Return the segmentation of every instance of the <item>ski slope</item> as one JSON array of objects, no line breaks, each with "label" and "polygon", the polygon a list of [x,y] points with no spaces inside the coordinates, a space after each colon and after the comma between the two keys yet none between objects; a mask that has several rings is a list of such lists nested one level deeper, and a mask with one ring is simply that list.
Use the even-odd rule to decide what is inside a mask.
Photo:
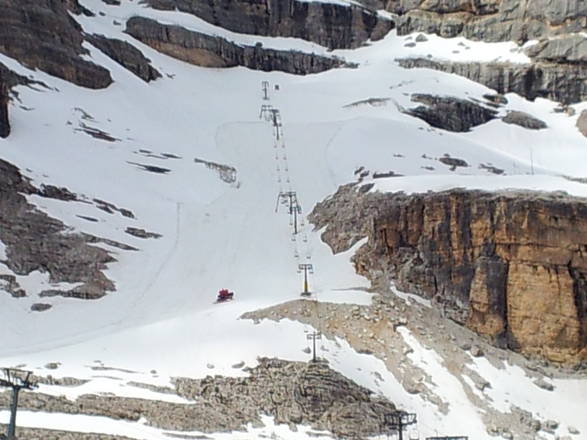
[{"label": "ski slope", "polygon": [[[578,196],[587,196],[587,185],[567,181],[560,175],[583,176],[587,155],[586,141],[574,127],[576,118],[553,112],[557,104],[543,99],[532,103],[511,94],[503,110],[525,110],[549,124],[546,130],[530,131],[495,120],[468,133],[454,134],[439,130],[398,111],[411,106],[410,93],[434,93],[481,99],[490,89],[455,76],[427,70],[404,70],[395,63],[395,58],[432,53],[449,58],[462,39],[446,40],[432,36],[414,50],[393,33],[381,41],[353,51],[333,51],[361,66],[302,77],[275,72],[265,73],[241,69],[202,69],[164,56],[122,32],[124,27],[114,25],[138,14],[249,44],[261,40],[265,46],[326,54],[325,49],[301,40],[238,35],[216,28],[192,16],[174,11],[154,11],[130,0],[112,7],[99,0],[84,0],[80,2],[96,13],[96,17],[74,17],[86,31],[129,41],[142,51],[164,77],[148,85],[87,43],[89,59],[109,69],[115,82],[105,90],[87,90],[26,67],[1,54],[0,61],[19,73],[43,82],[47,87],[18,87],[19,101],[13,100],[10,108],[12,135],[0,143],[0,157],[18,166],[33,183],[63,186],[88,199],[98,198],[133,211],[135,219],[104,213],[94,205],[29,196],[29,202],[70,226],[71,230],[108,238],[140,249],[134,253],[98,243],[116,256],[105,274],[116,283],[116,291],[95,302],[58,297],[41,299],[54,307],[44,313],[32,312],[29,307],[40,300],[37,293],[51,285],[45,273],[16,277],[29,296],[19,299],[0,294],[0,365],[23,365],[45,375],[47,362],[62,363],[51,375],[91,379],[94,389],[115,394],[162,398],[121,384],[133,380],[166,385],[172,376],[203,377],[208,374],[240,375],[232,366],[242,361],[253,367],[258,356],[273,356],[294,360],[307,360],[305,326],[291,321],[255,323],[238,319],[243,313],[298,298],[303,285],[297,264],[311,262],[315,269],[309,284],[319,300],[369,302],[368,281],[356,275],[349,260],[356,248],[335,256],[308,224],[302,229],[309,242],[293,241],[287,213],[275,210],[279,187],[277,166],[286,153],[291,188],[297,192],[305,216],[316,203],[334,192],[339,185],[355,181],[359,166],[372,172],[394,172],[405,177],[376,180],[378,191],[422,191],[461,187],[492,189],[523,188],[567,191]],[[345,341],[323,341],[323,355],[342,373],[419,415],[421,436],[452,430],[467,413],[466,435],[479,440],[489,439],[477,409],[432,354],[406,333],[405,339],[414,349],[415,361],[426,365],[451,409],[448,415],[438,414],[436,407],[407,392],[379,359],[355,352]],[[68,429],[91,425],[94,431],[140,439],[163,438],[156,429],[99,421],[25,413],[21,420],[24,425]],[[541,418],[561,417],[554,402],[571,399],[577,406],[564,415],[560,433],[570,424],[587,433],[587,423],[578,409],[587,384],[561,382],[551,397],[552,408],[539,407]],[[281,111],[284,144],[276,148],[272,125],[258,116],[262,100],[261,80],[280,87],[270,91],[270,103]],[[468,43],[467,57],[524,62],[523,56],[510,51],[512,44]],[[237,168],[236,182],[227,183],[195,158]],[[107,381],[90,368],[96,362],[136,373],[111,372],[118,380]],[[446,154],[466,160],[470,166],[452,171],[436,159]],[[160,239],[140,239],[123,232],[129,225],[162,234]],[[115,143],[93,138],[79,129],[83,123],[117,138]],[[494,384],[517,376],[515,371],[484,368]],[[235,291],[235,301],[220,305],[213,304],[217,290],[224,287]],[[285,438],[311,438],[310,434],[274,427]],[[136,163],[168,168],[167,174],[151,173],[137,167]],[[478,166],[484,164],[505,170],[505,176],[496,176]],[[491,398],[508,406],[498,387]],[[265,435],[252,427],[246,438]],[[382,384],[373,379],[374,371],[386,379]],[[360,102],[380,98],[379,106]],[[13,274],[1,262],[0,274]],[[535,408],[531,397],[524,408]],[[79,215],[99,219],[89,223]],[[0,242],[0,261],[6,250]]]}]

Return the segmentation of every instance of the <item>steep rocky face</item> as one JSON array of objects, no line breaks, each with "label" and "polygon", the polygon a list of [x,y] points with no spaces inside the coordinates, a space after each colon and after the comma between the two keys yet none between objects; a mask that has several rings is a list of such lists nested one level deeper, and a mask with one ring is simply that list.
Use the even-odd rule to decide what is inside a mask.
[{"label": "steep rocky face", "polygon": [[[86,51],[82,47],[83,38],[80,26],[70,17],[66,4],[57,0],[0,0],[0,52],[18,60],[30,68],[37,68],[47,73],[72,82],[78,85],[94,89],[107,87],[112,81],[109,71],[80,57]],[[72,5],[78,4],[70,1]]]},{"label": "steep rocky face", "polygon": [[[22,393],[18,406],[24,410],[66,414],[83,414],[87,416],[98,416],[135,423],[142,419],[149,425],[167,431],[177,431],[178,438],[189,438],[196,431],[208,433],[243,431],[248,424],[260,424],[262,415],[272,416],[278,424],[309,425],[315,429],[331,431],[337,438],[360,439],[383,434],[389,430],[385,422],[385,415],[396,411],[395,406],[383,397],[379,397],[333,370],[325,362],[307,363],[261,358],[255,368],[243,368],[244,364],[234,366],[236,372],[240,369],[249,374],[240,377],[210,376],[203,379],[173,378],[175,388],[156,386],[135,382],[128,385],[187,399],[182,403],[101,394],[97,395],[84,394],[72,400],[58,393]],[[73,378],[34,377],[36,382],[52,386],[81,386],[85,381]],[[68,439],[103,439],[107,437],[23,437],[18,438]],[[0,405],[8,407],[11,396],[9,391],[0,392]]]},{"label": "steep rocky face", "polygon": [[553,361],[574,363],[587,360],[587,201],[570,197],[529,193],[489,193],[462,190],[414,195],[367,193],[349,185],[339,189],[335,196],[317,205],[310,218],[317,228],[328,226],[322,237],[337,252],[347,249],[362,237],[368,236],[370,241],[355,254],[354,262],[358,272],[374,278],[389,277],[395,281],[398,288],[430,298],[452,318],[499,344],[529,355],[541,356]]},{"label": "steep rocky face", "polygon": [[[16,167],[0,159],[0,240],[6,247],[7,260],[2,263],[16,275],[27,275],[34,271],[47,272],[51,283],[67,282],[81,284],[67,291],[52,290],[38,293],[42,296],[62,295],[86,299],[100,298],[108,291],[114,290],[114,285],[103,273],[107,263],[114,261],[113,257],[104,249],[88,245],[92,242],[101,241],[96,237],[66,233],[65,225],[41,212],[28,203],[24,194],[36,194],[46,197],[52,193],[34,187],[24,179]],[[20,296],[24,293],[12,275],[1,279],[2,287],[14,296]]]},{"label": "steep rocky face", "polygon": [[247,369],[251,376],[245,378],[215,377],[208,377],[202,380],[179,379],[175,382],[179,396],[209,402],[213,405],[217,402],[230,409],[229,413],[241,414],[253,419],[259,413],[273,416],[276,423],[299,424],[309,425],[316,429],[329,431],[341,438],[365,438],[386,432],[385,415],[396,410],[395,406],[387,400],[373,396],[371,392],[359,386],[333,370],[324,362],[309,363],[291,362],[275,359],[261,358],[258,366],[253,369]]},{"label": "steep rocky face", "polygon": [[8,115],[8,103],[9,99],[8,94],[8,87],[3,77],[1,69],[0,71],[0,138],[6,138],[10,133],[10,127]]},{"label": "steep rocky face", "polygon": [[582,134],[586,137],[587,137],[587,110],[584,110],[579,117],[577,121],[577,127]]},{"label": "steep rocky face", "polygon": [[374,40],[380,39],[392,29],[393,25],[391,21],[380,17],[376,12],[359,6],[345,6],[334,3],[308,2],[293,0],[250,0],[246,1],[232,0],[212,0],[208,2],[188,0],[148,0],[147,2],[154,8],[169,10],[175,9],[195,15],[213,24],[235,32],[268,36],[296,37],[315,42],[331,49],[354,48],[359,46],[369,39]]},{"label": "steep rocky face", "polygon": [[88,37],[89,41],[95,46],[115,61],[133,73],[140,78],[147,82],[160,78],[161,74],[150,64],[150,60],[145,57],[142,52],[127,42],[121,40],[108,38],[102,35],[93,35]]},{"label": "steep rocky face", "polygon": [[454,97],[445,97],[422,94],[415,94],[410,98],[414,102],[418,102],[425,105],[409,109],[404,112],[410,115],[420,118],[434,127],[444,129],[455,132],[463,132],[470,131],[471,128],[484,124],[496,118],[497,112],[468,100],[459,99]]},{"label": "steep rocky face", "polygon": [[447,37],[462,35],[470,39],[488,41],[515,41],[524,42],[529,40],[584,31],[587,27],[587,3],[583,0],[536,0],[530,1],[508,0],[453,0],[441,1],[419,0],[388,0],[382,2],[389,11],[398,14],[397,32],[401,35],[417,31],[438,34]]},{"label": "steep rocky face", "polygon": [[587,66],[583,64],[561,64],[547,63],[525,64],[504,63],[500,62],[484,63],[473,62],[469,63],[444,62],[420,58],[398,59],[401,66],[407,68],[427,68],[460,75],[493,89],[502,94],[513,92],[532,100],[541,97],[550,99],[566,104],[571,104],[587,100]]},{"label": "steep rocky face", "polygon": [[271,49],[265,49],[261,46],[241,46],[219,37],[215,37],[185,29],[179,26],[165,25],[150,19],[139,17],[134,17],[127,21],[126,32],[135,38],[161,52],[179,59],[199,66],[220,68],[225,67],[244,66],[255,70],[272,71],[276,70],[296,74],[317,73],[346,64],[340,59],[319,56],[292,51],[283,51]]}]

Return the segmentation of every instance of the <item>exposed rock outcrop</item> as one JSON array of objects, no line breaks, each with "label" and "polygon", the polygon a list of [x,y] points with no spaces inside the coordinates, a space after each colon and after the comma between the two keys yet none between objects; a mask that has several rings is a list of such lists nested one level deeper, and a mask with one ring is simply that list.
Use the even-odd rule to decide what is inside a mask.
[{"label": "exposed rock outcrop", "polygon": [[127,21],[126,32],[135,38],[161,52],[181,60],[200,66],[222,68],[226,67],[243,66],[256,70],[271,71],[281,71],[296,74],[305,74],[322,72],[335,67],[346,65],[342,59],[321,56],[293,51],[286,51],[264,48],[260,45],[252,46],[241,46],[220,37],[216,37],[193,31],[188,30],[179,26],[161,24],[154,20],[141,17],[134,17]]},{"label": "exposed rock outcrop", "polygon": [[448,96],[436,96],[424,94],[415,94],[410,98],[414,102],[418,102],[425,105],[406,110],[405,113],[423,120],[430,124],[431,126],[455,132],[463,132],[470,131],[470,129],[488,122],[496,118],[497,112],[493,110],[471,101]]},{"label": "exposed rock outcrop", "polygon": [[102,35],[93,35],[88,38],[91,43],[115,61],[133,73],[140,78],[147,82],[160,78],[161,74],[150,64],[150,60],[144,56],[142,52],[128,42],[116,39],[108,38]]},{"label": "exposed rock outcrop", "polygon": [[572,64],[587,63],[587,38],[581,34],[569,35],[558,38],[542,41],[526,49],[527,54],[536,61]]},{"label": "exposed rock outcrop", "polygon": [[[108,291],[114,290],[114,285],[103,273],[107,263],[115,260],[106,250],[87,244],[94,241],[101,241],[96,237],[66,233],[65,225],[41,212],[28,203],[24,194],[43,194],[24,179],[16,167],[0,159],[0,240],[6,247],[7,260],[3,263],[17,275],[27,275],[34,271],[47,272],[52,283],[66,282],[81,284],[65,292],[56,291],[65,296],[87,299],[101,298]],[[10,291],[19,291],[20,287],[16,283]]]},{"label": "exposed rock outcrop", "polygon": [[321,2],[308,2],[293,0],[254,0],[250,1],[226,0],[211,0],[206,2],[186,0],[147,0],[151,6],[158,9],[171,10],[175,9],[195,15],[210,23],[235,32],[267,36],[297,37],[311,41],[332,49],[356,48],[368,40],[379,40],[393,28],[393,22],[378,15],[375,11],[356,5],[348,6],[335,3]]},{"label": "exposed rock outcrop", "polygon": [[587,137],[587,110],[583,110],[577,121],[577,127],[582,134],[586,137]]},{"label": "exposed rock outcrop", "polygon": [[8,87],[3,77],[2,71],[0,69],[0,138],[5,138],[9,136],[10,132],[10,125],[8,115],[8,104],[9,100],[8,91]]},{"label": "exposed rock outcrop", "polygon": [[388,10],[399,15],[397,21],[398,33],[402,35],[417,31],[437,34],[448,37],[461,35],[474,40],[493,41],[514,41],[523,42],[534,39],[541,39],[552,36],[580,32],[587,28],[587,4],[582,0],[547,0],[529,1],[509,0],[453,0],[441,1],[419,0],[396,0],[383,3]]},{"label": "exposed rock outcrop", "polygon": [[[65,2],[50,0],[1,0],[0,5],[0,52],[13,58],[31,68],[37,68],[47,73],[85,87],[96,89],[106,87],[112,83],[109,71],[102,67],[81,58],[80,55],[87,52],[82,46],[83,38],[81,28],[77,22],[70,16]],[[69,1],[70,5],[75,5],[78,1]]]},{"label": "exposed rock outcrop", "polygon": [[501,119],[503,122],[509,124],[517,125],[527,129],[537,130],[547,128],[547,124],[543,121],[527,113],[518,111],[509,111],[507,115]]},{"label": "exposed rock outcrop", "polygon": [[355,255],[354,262],[358,272],[374,278],[390,276],[401,290],[417,293],[432,299],[454,319],[497,343],[529,355],[536,355],[558,362],[576,363],[587,359],[587,202],[582,199],[538,193],[486,193],[477,191],[455,190],[439,193],[406,195],[402,193],[384,194],[358,191],[351,184],[343,187],[332,197],[318,204],[309,218],[317,228],[328,226],[322,237],[336,253],[345,250],[364,236],[370,239]]},{"label": "exposed rock outcrop", "polygon": [[[21,394],[20,408],[28,410],[67,414],[82,414],[135,422],[145,418],[148,425],[167,430],[211,432],[244,430],[247,424],[257,424],[261,422],[261,415],[272,416],[276,423],[311,425],[313,429],[328,430],[340,438],[360,439],[383,434],[389,430],[385,421],[385,415],[397,410],[392,403],[351,381],[332,369],[325,362],[307,363],[261,358],[256,368],[245,368],[249,375],[244,377],[209,376],[203,379],[174,378],[175,389],[156,387],[151,391],[177,395],[188,400],[183,403],[103,395],[82,395],[71,401],[64,396],[28,392]],[[7,406],[10,400],[10,392],[0,392],[0,405]],[[154,387],[144,384],[149,389]]]},{"label": "exposed rock outcrop", "polygon": [[559,64],[549,63],[521,64],[502,62],[481,63],[477,62],[447,62],[422,58],[408,58],[397,60],[401,66],[407,68],[427,68],[460,75],[493,89],[502,94],[513,92],[532,100],[541,97],[546,98],[566,104],[571,104],[587,100],[587,66],[583,64]]},{"label": "exposed rock outcrop", "polygon": [[396,411],[395,406],[387,400],[373,396],[370,391],[359,386],[333,370],[324,362],[309,363],[293,362],[263,358],[257,368],[248,369],[250,376],[246,378],[211,377],[201,380],[179,379],[175,383],[179,394],[188,398],[223,404],[233,412],[253,416],[260,413],[275,417],[276,423],[299,424],[309,425],[316,429],[326,430],[341,438],[363,438],[386,433],[385,414]]}]

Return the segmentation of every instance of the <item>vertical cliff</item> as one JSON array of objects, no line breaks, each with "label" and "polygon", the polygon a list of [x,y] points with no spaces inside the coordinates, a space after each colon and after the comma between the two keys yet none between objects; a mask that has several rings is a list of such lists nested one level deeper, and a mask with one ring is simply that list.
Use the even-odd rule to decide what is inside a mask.
[{"label": "vertical cliff", "polygon": [[177,9],[197,16],[210,23],[235,32],[268,36],[297,37],[320,44],[331,49],[354,48],[359,46],[369,39],[378,40],[394,27],[391,21],[381,17],[375,12],[357,4],[350,6],[335,3],[298,1],[294,0],[250,0],[246,1],[230,0],[211,0],[206,2],[186,0],[146,0],[153,8],[168,10]]},{"label": "vertical cliff", "polygon": [[328,226],[322,238],[336,251],[342,251],[364,236],[369,236],[369,242],[358,251],[354,258],[357,271],[374,279],[389,276],[400,289],[416,293],[431,299],[452,318],[499,344],[529,355],[538,355],[557,362],[578,362],[587,359],[587,201],[568,197],[529,193],[485,193],[477,191],[455,190],[446,192],[408,195],[402,193],[386,194],[361,194],[351,186],[341,187],[335,196],[317,205],[311,216],[312,221],[317,227]]}]

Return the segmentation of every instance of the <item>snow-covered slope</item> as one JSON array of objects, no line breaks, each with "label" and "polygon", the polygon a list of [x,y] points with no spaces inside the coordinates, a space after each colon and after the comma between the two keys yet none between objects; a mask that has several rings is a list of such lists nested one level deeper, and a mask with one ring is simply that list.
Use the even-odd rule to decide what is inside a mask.
[{"label": "snow-covered slope", "polygon": [[[373,173],[393,172],[404,177],[377,180],[380,190],[426,191],[458,186],[492,189],[514,187],[565,191],[587,197],[587,187],[559,176],[582,176],[587,158],[586,139],[574,128],[575,118],[553,111],[558,104],[544,100],[529,102],[512,94],[503,110],[523,110],[547,122],[548,129],[533,131],[495,120],[468,133],[455,134],[436,129],[399,111],[410,106],[410,93],[428,93],[482,99],[489,89],[455,76],[424,70],[403,70],[393,60],[416,53],[450,56],[462,41],[433,38],[410,49],[394,34],[361,49],[333,52],[361,65],[356,69],[341,69],[305,77],[235,68],[222,70],[195,67],[160,54],[123,33],[121,23],[136,14],[245,42],[263,41],[263,45],[324,53],[326,49],[295,39],[266,39],[223,32],[187,14],[151,10],[129,0],[111,7],[98,0],[83,0],[84,5],[98,14],[90,18],[75,17],[86,31],[130,41],[148,57],[164,77],[148,85],[87,43],[93,61],[109,69],[115,82],[105,90],[91,91],[27,68],[0,54],[0,60],[18,73],[43,81],[48,87],[18,87],[19,100],[11,104],[12,135],[0,143],[0,157],[18,166],[33,182],[63,186],[90,199],[103,199],[134,212],[136,219],[108,214],[89,204],[29,196],[29,202],[77,230],[137,247],[139,251],[125,251],[103,244],[118,260],[108,266],[107,276],[116,283],[116,291],[95,302],[58,297],[42,299],[54,307],[43,314],[29,310],[42,286],[51,284],[44,273],[16,277],[30,296],[19,299],[0,294],[0,365],[21,365],[45,374],[44,364],[60,361],[61,367],[50,374],[92,379],[96,391],[126,395],[134,389],[119,384],[134,380],[163,385],[173,376],[203,377],[207,374],[244,374],[230,367],[241,361],[254,366],[259,355],[297,360],[307,360],[305,326],[293,321],[255,323],[238,318],[245,312],[296,299],[303,285],[298,263],[313,263],[310,286],[320,300],[336,300],[346,288],[345,300],[368,303],[367,281],[354,273],[349,253],[334,256],[307,224],[294,243],[287,213],[275,211],[279,190],[296,190],[305,214],[340,185],[357,179],[355,171],[361,167]],[[422,417],[421,436],[450,431],[466,416],[459,432],[479,440],[489,438],[475,405],[433,352],[421,346],[413,336],[404,334],[417,363],[423,365],[451,408],[447,415],[437,415],[436,407],[408,393],[378,359],[354,351],[345,341],[324,340],[321,354],[339,371]],[[506,413],[511,403],[561,422],[560,434],[571,424],[587,434],[587,424],[580,409],[587,391],[587,382],[560,381],[545,406],[543,391],[521,391],[518,399],[507,384],[515,383],[522,390],[533,390],[531,381],[514,368],[497,369],[479,362],[479,373],[491,378],[493,388],[487,396]],[[272,124],[259,118],[263,81],[270,82],[269,103],[281,111],[284,141],[276,144]],[[92,432],[116,433],[136,438],[162,438],[153,428],[136,429],[95,419]],[[91,422],[63,416],[46,422],[29,412],[20,418],[20,424],[74,430]],[[471,43],[470,57],[502,56],[517,60],[506,44]],[[228,182],[194,158],[235,167],[236,181]],[[95,379],[94,362],[139,373],[112,372],[113,380]],[[160,239],[141,239],[123,232],[129,225],[162,234]],[[79,129],[82,123],[106,132],[117,140],[109,142],[91,137]],[[229,304],[213,305],[218,288],[234,289],[237,298]],[[446,155],[465,160],[469,166],[452,171],[437,159]],[[168,168],[166,174],[149,172],[135,164]],[[280,434],[284,438],[305,437],[304,430]],[[493,166],[506,172],[499,177],[479,165]],[[372,380],[375,371],[386,380],[383,385]],[[12,273],[1,263],[0,274]],[[246,438],[264,434],[253,430]],[[285,166],[291,183],[285,181]],[[79,216],[94,217],[95,223]]]}]

